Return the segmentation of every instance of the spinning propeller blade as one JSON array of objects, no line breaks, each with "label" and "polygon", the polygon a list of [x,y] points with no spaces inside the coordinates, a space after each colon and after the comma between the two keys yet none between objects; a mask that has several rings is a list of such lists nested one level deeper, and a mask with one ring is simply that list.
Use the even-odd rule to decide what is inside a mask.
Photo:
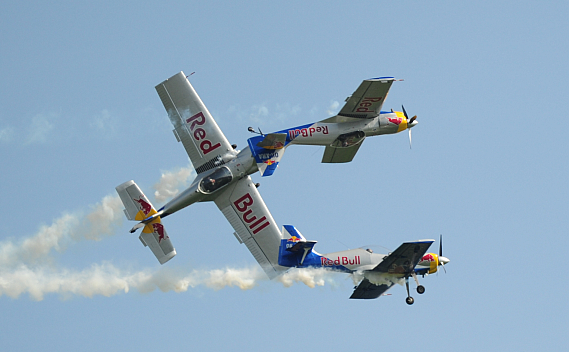
[{"label": "spinning propeller blade", "polygon": [[445,262],[447,263],[449,262],[448,258],[444,257],[443,258],[442,251],[442,233],[440,236],[439,254],[439,262],[446,274]]},{"label": "spinning propeller blade", "polygon": [[412,148],[411,128],[416,124],[412,123],[416,120],[417,116],[416,115],[409,119],[408,115],[403,105],[402,104],[402,108],[404,115],[408,122],[409,137],[410,147],[411,150]]}]

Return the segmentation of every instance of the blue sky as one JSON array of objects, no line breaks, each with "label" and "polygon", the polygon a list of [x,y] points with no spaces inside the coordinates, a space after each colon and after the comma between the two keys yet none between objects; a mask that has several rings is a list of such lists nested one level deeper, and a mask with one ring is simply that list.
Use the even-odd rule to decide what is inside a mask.
[{"label": "blue sky", "polygon": [[[0,211],[5,214],[0,239],[0,340],[5,351],[35,351],[41,349],[98,351],[167,349],[287,351],[294,348],[415,350],[426,348],[446,350],[564,350],[567,343],[567,276],[563,269],[569,244],[566,116],[569,3],[562,1],[539,2],[517,1],[477,2],[426,1],[312,2],[162,2],[158,5],[136,2],[8,2],[0,10],[0,152],[2,167]],[[349,301],[353,283],[346,274],[316,276],[316,281],[271,282],[263,279],[251,254],[235,240],[232,229],[213,203],[194,204],[164,222],[179,255],[161,267],[148,249],[140,244],[116,203],[115,186],[133,178],[149,196],[167,182],[161,175],[188,175],[189,160],[178,142],[153,86],[181,70],[194,73],[190,80],[230,142],[245,148],[249,125],[269,132],[324,119],[335,113],[363,79],[384,75],[405,79],[393,85],[384,109],[404,107],[420,121],[414,129],[412,151],[406,134],[368,138],[351,164],[321,164],[322,147],[290,147],[273,177],[252,176],[278,225],[293,224],[324,253],[367,245],[379,245],[393,250],[403,241],[444,236],[444,253],[451,261],[446,272],[421,279],[427,291],[407,307],[404,287],[395,286],[386,297],[368,301]],[[212,278],[248,277],[236,285]]]}]

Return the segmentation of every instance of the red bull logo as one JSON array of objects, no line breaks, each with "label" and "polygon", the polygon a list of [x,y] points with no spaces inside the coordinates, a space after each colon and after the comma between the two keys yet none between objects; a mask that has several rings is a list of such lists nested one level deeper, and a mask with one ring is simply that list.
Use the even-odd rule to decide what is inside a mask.
[{"label": "red bull logo", "polygon": [[422,257],[421,261],[427,261],[431,262],[435,261],[434,255],[432,253],[428,253]]},{"label": "red bull logo", "polygon": [[140,199],[134,199],[135,202],[139,203],[140,207],[140,211],[141,210],[144,212],[145,216],[149,214],[152,209],[152,206],[141,197]]},{"label": "red bull logo", "polygon": [[295,236],[293,236],[286,241],[291,242],[292,242],[296,243],[301,241],[301,239]]},{"label": "red bull logo", "polygon": [[243,221],[248,225],[249,229],[253,231],[253,234],[257,234],[257,233],[271,224],[269,222],[264,215],[259,219],[257,219],[257,216],[253,214],[253,210],[249,208],[254,204],[253,198],[248,193],[241,197],[233,203],[235,207],[241,214]]},{"label": "red bull logo", "polygon": [[300,135],[300,136],[305,137],[312,137],[314,134],[319,133],[324,134],[328,134],[329,132],[328,126],[316,126],[318,127],[313,127],[298,129],[292,129],[288,131],[289,139],[291,140],[295,138]]},{"label": "red bull logo", "polygon": [[369,108],[380,102],[383,98],[384,97],[364,97],[360,102],[357,107],[355,111],[356,112],[362,113],[375,112],[374,110]]},{"label": "red bull logo", "polygon": [[152,223],[153,230],[158,234],[158,241],[160,244],[161,240],[162,240],[170,238],[165,234],[165,231],[163,225],[160,223]]},{"label": "red bull logo", "polygon": [[344,257],[338,257],[334,260],[325,257],[321,257],[321,266],[325,266],[356,265],[361,265],[361,260],[360,256],[355,256],[352,258],[347,257],[343,256]]},{"label": "red bull logo", "polygon": [[402,120],[402,118],[388,118],[389,121],[394,124],[399,125],[401,124]]},{"label": "red bull logo", "polygon": [[206,138],[207,134],[206,130],[202,128],[196,126],[201,126],[206,123],[206,119],[202,112],[199,113],[187,119],[186,121],[189,126],[190,131],[195,141],[199,142],[199,147],[203,155],[207,154],[221,146],[220,142],[213,145],[212,146],[212,142]]}]

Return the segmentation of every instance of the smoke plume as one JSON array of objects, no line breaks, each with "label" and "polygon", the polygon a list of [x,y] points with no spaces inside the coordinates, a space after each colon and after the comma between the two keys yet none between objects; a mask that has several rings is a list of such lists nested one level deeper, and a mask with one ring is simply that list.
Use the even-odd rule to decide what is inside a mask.
[{"label": "smoke plume", "polygon": [[[243,290],[250,290],[263,281],[269,281],[263,271],[257,266],[249,268],[229,268],[210,270],[195,270],[170,266],[136,271],[121,269],[108,262],[94,263],[90,267],[80,270],[61,267],[57,262],[57,257],[80,241],[99,241],[116,234],[123,221],[123,206],[118,195],[107,195],[98,203],[89,207],[89,212],[66,213],[53,221],[51,225],[42,225],[34,235],[19,241],[8,239],[0,243],[0,296],[5,295],[15,299],[26,293],[32,300],[42,300],[46,295],[56,294],[64,298],[76,296],[91,297],[99,295],[108,297],[133,291],[147,293],[155,290],[181,292],[200,286],[216,290],[228,287],[237,287]],[[311,288],[333,282],[330,272],[322,269],[293,269],[274,280],[288,287],[296,283],[302,283]],[[175,195],[179,192],[178,188],[186,184],[193,171],[187,167],[171,172],[163,173],[159,182],[154,185],[157,200],[166,199]]]},{"label": "smoke plume", "polygon": [[154,185],[155,193],[155,199],[159,202],[163,202],[170,198],[172,198],[180,192],[180,188],[185,188],[189,185],[189,181],[195,177],[195,173],[193,168],[189,167],[185,167],[172,172],[162,173],[161,177],[159,182]]}]

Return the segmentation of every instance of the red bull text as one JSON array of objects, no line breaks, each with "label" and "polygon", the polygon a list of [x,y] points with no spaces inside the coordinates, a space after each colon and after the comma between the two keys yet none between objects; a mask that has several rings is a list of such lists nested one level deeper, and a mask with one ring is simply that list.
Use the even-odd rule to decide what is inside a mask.
[{"label": "red bull text", "polygon": [[383,97],[366,97],[361,100],[356,109],[356,112],[366,112],[364,113],[371,112],[376,112],[373,110],[369,108],[383,99]]},{"label": "red bull text", "polygon": [[352,260],[352,258],[344,257],[337,257],[337,259],[333,260],[325,257],[321,257],[321,265],[324,266],[329,266],[350,265],[361,265],[361,260],[360,256],[354,256]]},{"label": "red bull text", "polygon": [[201,126],[206,123],[206,119],[202,112],[201,112],[187,119],[186,121],[189,127],[191,134],[195,141],[200,142],[199,146],[204,156],[205,155],[216,149],[222,145],[219,142],[212,146],[212,142],[206,138],[207,134],[206,130],[200,127],[196,128],[196,126]]},{"label": "red bull text", "polygon": [[289,139],[291,140],[295,138],[300,135],[300,136],[305,137],[311,137],[316,133],[328,134],[329,133],[328,126],[320,126],[316,127],[312,127],[299,129],[292,129],[288,131]]},{"label": "red bull text", "polygon": [[248,225],[249,229],[253,231],[253,234],[256,234],[270,224],[264,215],[259,219],[254,215],[252,209],[248,209],[255,203],[249,193],[247,193],[233,203],[236,208],[241,214],[243,221]]}]

